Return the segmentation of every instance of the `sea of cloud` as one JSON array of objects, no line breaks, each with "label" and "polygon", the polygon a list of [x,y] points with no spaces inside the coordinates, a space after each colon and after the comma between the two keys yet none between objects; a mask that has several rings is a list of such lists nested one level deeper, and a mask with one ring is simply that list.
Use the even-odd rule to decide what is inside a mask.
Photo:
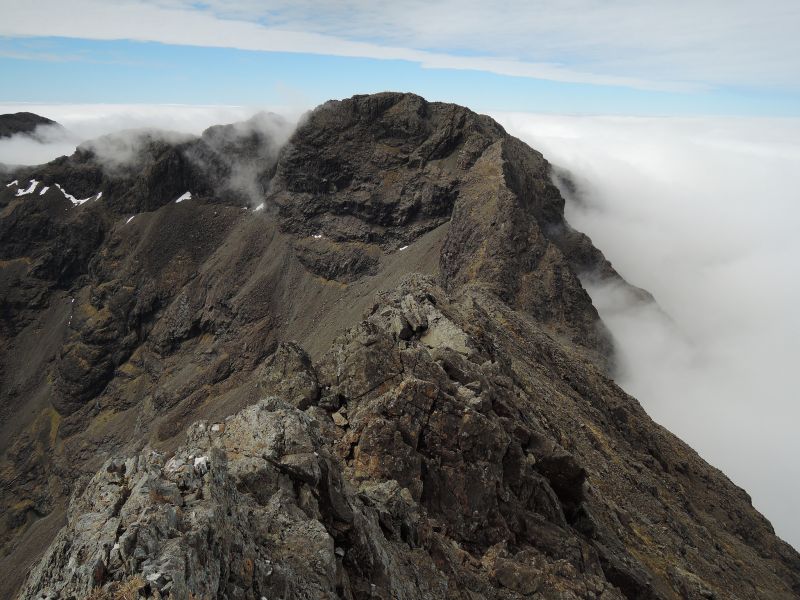
[{"label": "sea of cloud", "polygon": [[800,119],[670,118],[637,118],[496,114],[507,129],[544,153],[551,162],[570,171],[578,184],[578,193],[568,197],[567,216],[572,225],[588,234],[628,281],[651,292],[672,322],[652,308],[632,301],[621,289],[585,281],[589,292],[617,341],[621,361],[617,381],[638,399],[651,416],[683,439],[752,495],[754,505],[770,519],[779,535],[800,549],[800,522],[796,514],[800,488],[800,389],[796,370],[800,360],[800,195],[796,179],[800,169]]}]

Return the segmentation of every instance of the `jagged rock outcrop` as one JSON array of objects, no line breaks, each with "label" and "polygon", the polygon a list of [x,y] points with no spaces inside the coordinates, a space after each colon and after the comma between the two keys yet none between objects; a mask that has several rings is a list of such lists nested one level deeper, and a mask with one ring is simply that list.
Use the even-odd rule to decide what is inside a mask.
[{"label": "jagged rock outcrop", "polygon": [[[244,598],[675,598],[791,598],[798,578],[788,547],[742,536],[765,526],[759,514],[729,508],[747,497],[678,440],[652,424],[638,405],[589,363],[577,363],[535,325],[480,288],[467,290],[452,300],[428,279],[414,277],[379,297],[362,322],[341,336],[315,366],[296,345],[278,345],[263,367],[264,399],[223,421],[195,423],[182,447],[168,455],[150,450],[133,457],[109,459],[71,503],[67,524],[33,572],[21,596],[28,598],[82,597],[98,586],[110,589],[138,573],[145,596]],[[743,572],[733,557],[756,551],[762,558]],[[701,472],[713,493],[686,490]],[[731,530],[712,540],[708,528],[719,532],[722,520]]]},{"label": "jagged rock outcrop", "polygon": [[752,507],[748,496],[645,414],[612,380],[612,343],[579,279],[589,273],[624,282],[586,236],[569,228],[548,161],[485,116],[406,94],[377,94],[324,104],[306,117],[283,146],[284,126],[263,115],[246,124],[211,128],[198,139],[143,131],[84,144],[72,157],[16,171],[0,192],[0,403],[1,597],[12,597],[32,567],[19,597],[80,598],[132,585],[145,597],[249,598],[792,598],[800,594],[800,558]]}]

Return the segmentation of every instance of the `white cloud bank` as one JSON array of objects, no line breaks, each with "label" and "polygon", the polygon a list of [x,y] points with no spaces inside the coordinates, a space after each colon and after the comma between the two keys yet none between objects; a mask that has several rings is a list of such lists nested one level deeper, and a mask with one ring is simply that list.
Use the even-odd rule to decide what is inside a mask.
[{"label": "white cloud bank", "polygon": [[604,118],[495,114],[508,130],[544,153],[551,162],[572,170],[585,191],[579,202],[568,202],[568,220],[588,234],[629,282],[649,290],[675,322],[673,329],[648,308],[634,308],[617,289],[588,286],[594,301],[618,342],[623,362],[618,380],[629,393],[637,397],[651,416],[686,441],[752,495],[755,506],[771,520],[779,535],[800,549],[800,522],[797,518],[797,503],[800,498],[800,386],[796,375],[800,357],[800,196],[796,179],[800,168],[800,120]]},{"label": "white cloud bank", "polygon": [[476,0],[405,1],[329,0],[276,0],[266,3],[249,0],[211,0],[201,3],[184,0],[73,0],[67,3],[62,0],[0,0],[0,36],[57,36],[88,39],[153,41],[171,44],[291,52],[410,61],[427,68],[486,71],[511,76],[667,91],[685,91],[718,85],[799,87],[796,73],[800,72],[800,5],[793,0],[774,0],[755,6],[749,0],[695,0],[691,2],[650,3],[627,0],[569,0],[510,0],[499,11],[494,4]]}]

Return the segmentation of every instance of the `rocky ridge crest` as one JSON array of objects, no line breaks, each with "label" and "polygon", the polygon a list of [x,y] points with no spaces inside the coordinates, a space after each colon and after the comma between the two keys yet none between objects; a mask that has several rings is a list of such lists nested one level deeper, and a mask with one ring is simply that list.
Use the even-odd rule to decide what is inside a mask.
[{"label": "rocky ridge crest", "polygon": [[[38,559],[19,597],[81,598],[92,592],[113,594],[123,583],[141,579],[139,593],[155,597],[292,598],[793,598],[800,592],[800,558],[752,507],[748,496],[645,414],[609,377],[613,357],[610,339],[577,276],[587,272],[620,279],[589,239],[568,226],[548,162],[484,115],[406,94],[387,93],[327,103],[309,115],[281,148],[280,128],[256,123],[212,129],[200,138],[178,140],[149,135],[136,143],[136,167],[110,168],[94,144],[51,164],[16,171],[17,185],[0,189],[0,270],[4,445],[0,473],[5,573]],[[49,190],[25,194],[27,178]]]}]

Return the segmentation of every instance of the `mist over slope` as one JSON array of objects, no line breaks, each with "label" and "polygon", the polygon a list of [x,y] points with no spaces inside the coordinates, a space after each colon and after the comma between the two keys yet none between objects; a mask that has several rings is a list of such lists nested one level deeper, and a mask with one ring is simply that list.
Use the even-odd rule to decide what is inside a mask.
[{"label": "mist over slope", "polygon": [[198,135],[207,128],[222,123],[241,122],[264,110],[279,113],[292,123],[309,107],[186,106],[182,105],[102,105],[12,104],[0,105],[0,114],[25,110],[53,119],[63,127],[40,126],[36,131],[37,136],[17,135],[0,139],[0,163],[16,165],[34,165],[44,163],[64,155],[70,155],[81,143],[125,130],[154,129],[185,134]]},{"label": "mist over slope", "polygon": [[654,310],[635,304],[614,286],[597,286],[584,280],[597,307],[616,339],[621,357],[617,378],[624,389],[638,398],[653,418],[675,432],[752,494],[755,505],[771,518],[779,535],[800,547],[800,524],[796,517],[796,502],[800,494],[800,474],[795,457],[800,455],[796,377],[800,323],[800,282],[796,276],[800,247],[796,174],[800,168],[800,120],[784,119],[568,117],[525,114],[494,115],[512,132],[543,152],[553,163],[569,170],[578,188],[566,194],[568,219],[576,228],[586,232],[626,279],[650,291],[673,320],[673,327]]}]

